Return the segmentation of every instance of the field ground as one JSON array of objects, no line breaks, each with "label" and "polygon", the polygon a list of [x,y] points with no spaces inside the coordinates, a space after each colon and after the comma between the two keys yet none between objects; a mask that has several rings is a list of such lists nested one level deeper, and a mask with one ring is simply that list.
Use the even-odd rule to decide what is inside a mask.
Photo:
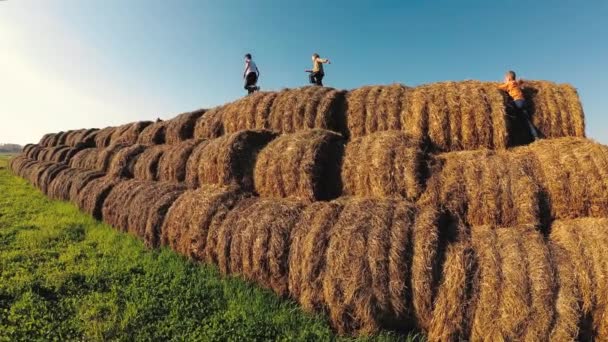
[{"label": "field ground", "polygon": [[[35,340],[297,340],[317,341],[336,339],[323,316],[315,316],[302,312],[294,302],[280,299],[270,292],[236,278],[222,278],[215,267],[194,264],[167,249],[150,251],[136,238],[118,231],[82,213],[73,204],[50,200],[24,180],[12,175],[7,168],[7,156],[0,156],[0,270],[0,341]],[[385,341],[414,339],[385,334],[372,339]]]}]

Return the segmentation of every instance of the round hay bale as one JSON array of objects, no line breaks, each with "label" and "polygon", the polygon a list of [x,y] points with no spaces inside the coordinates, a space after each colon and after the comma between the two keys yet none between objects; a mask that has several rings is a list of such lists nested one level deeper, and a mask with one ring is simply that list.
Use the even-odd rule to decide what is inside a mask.
[{"label": "round hay bale", "polygon": [[27,152],[24,151],[23,153],[26,157],[30,159],[37,160],[37,158],[41,151],[43,151],[44,148],[40,145],[35,145],[29,149],[28,150]]},{"label": "round hay bale", "polygon": [[56,156],[57,162],[61,162],[69,165],[71,161],[72,158],[79,152],[88,147],[85,146],[87,145],[81,144],[75,144],[77,145],[71,147],[60,155]]},{"label": "round hay bale", "polygon": [[143,130],[139,135],[137,141],[138,144],[153,145],[164,144],[165,140],[167,121],[158,121],[153,123],[145,128]]},{"label": "round hay bale", "polygon": [[268,129],[278,132],[285,133],[293,133],[299,130],[306,129],[318,128],[336,131],[345,126],[343,114],[345,92],[325,87],[308,86],[296,89],[286,89],[278,93],[272,104],[271,110],[268,116]]},{"label": "round hay bale", "polygon": [[112,177],[130,178],[134,178],[134,171],[135,165],[142,152],[144,152],[146,148],[144,145],[135,144],[130,146],[129,146],[122,149],[115,154],[112,159],[107,174]]},{"label": "round hay bale", "polygon": [[66,133],[63,145],[73,146],[73,143],[76,136],[80,136],[84,130],[83,129],[80,129],[76,130],[71,130]]},{"label": "round hay bale", "polygon": [[528,167],[540,185],[547,202],[548,209],[551,219],[571,219],[581,217],[608,217],[608,164],[608,147],[601,145],[589,140],[580,138],[562,138],[558,139],[542,140],[528,146],[515,149],[513,153],[520,159],[528,162]]},{"label": "round hay bale", "polygon": [[255,191],[263,197],[273,197],[284,198],[291,197],[301,199],[305,201],[326,200],[335,198],[341,194],[340,166],[344,149],[344,142],[342,136],[334,132],[318,129],[301,131],[296,133],[283,135],[271,142],[259,152],[255,165],[254,176]]},{"label": "round hay bale", "polygon": [[46,144],[47,147],[52,147],[58,145],[59,140],[61,139],[65,132],[61,131],[60,132],[50,135],[48,140]]},{"label": "round hay bale", "polygon": [[47,168],[41,173],[36,185],[35,186],[39,188],[43,193],[48,195],[48,188],[50,184],[59,173],[64,170],[70,168],[66,165],[61,163],[55,163]]},{"label": "round hay bale", "polygon": [[556,290],[557,292],[555,302],[555,318],[550,337],[550,341],[574,341],[581,337],[581,340],[589,340],[579,335],[579,323],[582,319],[582,300],[576,277],[572,276],[577,273],[574,264],[566,250],[555,243],[550,243],[551,258],[554,264],[556,281],[557,285]]},{"label": "round hay bale", "polygon": [[161,230],[161,243],[169,246],[177,252],[198,261],[204,260],[207,235],[210,226],[214,220],[222,221],[226,215],[236,204],[243,195],[235,188],[211,186],[204,186],[199,189],[186,191],[178,198],[168,211],[165,221]]},{"label": "round hay bale", "polygon": [[[132,234],[143,239],[146,235],[146,228],[149,218],[153,213],[151,210],[156,207],[156,202],[168,194],[183,193],[186,189],[184,185],[178,185],[169,183],[155,182],[145,182],[141,187],[142,189],[133,194],[125,208],[125,217],[127,220],[126,230]],[[174,194],[173,197],[178,198]]]},{"label": "round hay bale", "polygon": [[325,259],[326,266],[323,284],[324,296],[328,309],[331,324],[341,333],[373,334],[381,328],[405,329],[412,327],[413,322],[410,318],[411,296],[409,286],[412,243],[411,239],[414,222],[415,208],[407,202],[378,199],[354,199],[347,200],[330,236]]},{"label": "round hay bale", "polygon": [[578,95],[576,89],[569,84],[558,84],[546,81],[526,81],[524,84],[524,95],[527,101],[528,107],[528,112],[531,114],[533,123],[543,137],[550,138],[569,137],[585,137],[585,126],[583,109]]},{"label": "round hay bale", "polygon": [[57,200],[61,200],[65,201],[69,200],[69,194],[72,182],[73,182],[74,178],[73,178],[80,170],[67,167],[57,173],[56,177],[49,183],[47,195],[51,198]]},{"label": "round hay bale", "polygon": [[97,157],[97,163],[96,168],[97,170],[106,172],[109,168],[112,160],[117,153],[126,148],[130,145],[122,144],[114,144],[100,150]]},{"label": "round hay bale", "polygon": [[144,180],[154,181],[158,180],[158,174],[159,162],[167,147],[163,145],[157,145],[155,146],[151,146],[145,149],[138,157],[136,161],[134,166],[133,171],[134,178]]},{"label": "round hay bale", "polygon": [[55,146],[67,145],[66,144],[67,137],[74,131],[69,130],[71,131],[67,131],[58,133],[57,139],[55,143]]},{"label": "round hay bale", "polygon": [[[102,210],[102,215],[103,221],[111,225],[117,229],[124,232],[128,231],[128,220],[130,212],[130,207],[132,199],[140,192],[144,191],[145,188],[153,185],[149,182],[133,179],[121,180],[113,186],[103,203]],[[145,210],[142,206],[137,209],[141,211]]]},{"label": "round hay bale", "polygon": [[174,202],[183,194],[184,190],[182,188],[168,192],[154,200],[154,204],[150,207],[144,233],[144,242],[147,247],[152,248],[156,248],[160,246],[161,235],[166,216]]},{"label": "round hay bale", "polygon": [[36,159],[39,161],[49,161],[49,156],[54,150],[54,146],[50,147],[44,147],[38,154]]},{"label": "round hay bale", "polygon": [[108,177],[100,177],[90,180],[78,193],[78,197],[76,202],[80,209],[91,215],[98,220],[102,220],[102,209],[106,198],[115,185],[122,181],[119,179]]},{"label": "round hay bale", "polygon": [[196,147],[204,141],[202,140],[189,140],[173,145],[166,145],[163,153],[158,162],[158,179],[162,181],[173,182],[184,182],[186,178],[186,169],[188,160]]},{"label": "round hay bale", "polygon": [[32,160],[28,158],[24,155],[22,154],[10,159],[9,164],[9,168],[12,172],[13,174],[18,175],[20,174],[20,171],[24,164],[31,161]]},{"label": "round hay bale", "polygon": [[335,225],[344,207],[343,203],[333,201],[331,202],[315,202],[308,206],[303,212],[296,226],[293,228],[289,259],[289,280],[288,284],[290,296],[296,300],[308,311],[323,311],[325,301],[323,294],[323,280],[326,274],[327,256],[327,251],[330,239],[333,233]]},{"label": "round hay bale", "polygon": [[76,146],[81,145],[85,147],[95,147],[95,135],[98,130],[99,129],[94,128],[90,129],[82,129],[75,132],[66,138],[66,144],[70,146]]},{"label": "round hay bale", "polygon": [[[608,323],[605,319],[608,315],[608,251],[605,247],[608,243],[608,218],[582,218],[571,220],[558,220],[553,223],[550,237],[551,243],[564,251],[566,258],[572,262],[572,274],[558,274],[559,280],[567,277],[574,278],[580,294],[582,314],[579,324],[580,331],[578,336],[582,340],[604,340],[608,338]],[[574,315],[569,319],[575,319]]]},{"label": "round hay bale", "polygon": [[21,152],[21,154],[25,155],[29,155],[28,154],[31,150],[37,146],[37,144],[26,144],[23,148]]},{"label": "round hay bale", "polygon": [[45,147],[49,146],[49,142],[51,139],[55,134],[56,133],[46,133],[48,134],[44,134],[42,138],[40,140],[38,145],[42,146],[40,147]]},{"label": "round hay bale", "polygon": [[[492,330],[492,337],[501,340],[548,340],[555,314],[555,281],[548,247],[542,235],[532,226],[523,226],[498,228],[488,227],[474,227],[472,235],[480,270],[478,282],[478,298],[473,316],[472,329],[472,338],[483,336],[488,338],[488,332]],[[492,269],[498,264],[498,269]]]},{"label": "round hay bale", "polygon": [[86,148],[79,151],[70,159],[69,163],[70,167],[74,168],[83,169],[96,169],[97,165],[97,158],[101,150],[97,148]]},{"label": "round hay bale", "polygon": [[207,142],[205,148],[201,151],[200,160],[205,162],[199,162],[199,184],[237,185],[247,192],[253,190],[253,173],[255,162],[258,152],[276,136],[274,133],[262,130],[260,131],[243,131],[215,139]]},{"label": "round hay bale", "polygon": [[470,302],[472,278],[473,274],[473,254],[469,241],[454,242],[446,247],[445,258],[441,281],[437,288],[433,305],[432,319],[429,326],[428,339],[432,341],[448,341],[467,340],[469,334],[467,325],[468,321],[468,306]]},{"label": "round hay bale", "polygon": [[224,125],[222,121],[222,111],[223,107],[222,106],[211,109],[201,116],[196,122],[194,132],[194,138],[199,139],[213,139],[222,136],[224,133]]},{"label": "round hay bale", "polygon": [[99,148],[107,147],[111,144],[111,140],[112,136],[115,132],[117,129],[117,127],[107,127],[97,131],[97,132],[95,136],[95,146]]},{"label": "round hay bale", "polygon": [[166,144],[175,144],[187,140],[194,138],[194,131],[197,120],[207,111],[205,109],[201,109],[196,111],[185,113],[179,115],[174,118],[167,121],[166,132]]},{"label": "round hay bale", "polygon": [[504,149],[509,145],[508,123],[506,119],[506,96],[498,90],[495,84],[472,81],[463,82],[444,82],[425,85],[410,89],[401,85],[363,87],[350,92],[346,98],[346,121],[348,136],[355,138],[383,130],[401,130],[418,140],[427,142],[431,149],[438,151],[446,151],[468,150],[481,148]]},{"label": "round hay bale", "polygon": [[413,89],[401,84],[394,84],[386,86],[367,86],[359,88],[349,92],[346,96],[346,125],[350,138],[356,138],[381,131],[390,130],[400,130],[407,128],[402,126],[402,118],[406,117],[405,113],[409,107],[409,95]]},{"label": "round hay bale", "polygon": [[423,185],[426,177],[426,158],[421,148],[420,142],[400,131],[386,131],[372,134],[351,140],[346,146],[342,170],[343,194],[348,195],[379,197],[400,197],[414,201],[418,198],[424,189]]},{"label": "round hay bale", "polygon": [[200,158],[202,158],[204,150],[210,140],[204,140],[199,143],[192,151],[187,161],[186,168],[185,182],[188,187],[193,189],[200,187],[199,180],[199,166],[201,162],[205,162]]},{"label": "round hay bale", "polygon": [[225,133],[229,134],[244,130],[265,129],[269,128],[268,118],[271,111],[272,105],[277,97],[278,93],[274,92],[257,92],[253,94],[242,98],[226,105],[222,109],[222,120],[224,127]]},{"label": "round hay bale", "polygon": [[435,206],[419,203],[418,214],[413,228],[412,241],[413,239],[411,272],[412,294],[412,303],[418,327],[424,331],[429,332],[433,317],[433,304],[443,276],[444,263],[449,246],[457,242],[465,242],[468,235],[468,229],[462,222],[447,214]]},{"label": "round hay bale", "polygon": [[60,159],[65,156],[65,154],[70,148],[69,146],[63,145],[56,145],[58,146],[48,147],[49,151],[44,155],[45,159],[42,161],[51,161],[57,163],[59,158]]},{"label": "round hay bale", "polygon": [[509,152],[501,152],[486,150],[454,152],[437,155],[434,159],[434,164],[425,192],[420,199],[421,204],[443,209],[448,214],[454,218],[472,226],[485,225],[507,227],[523,224],[531,224],[539,226],[544,222],[541,216],[541,191],[537,181],[525,166],[526,160],[515,156]]},{"label": "round hay bale", "polygon": [[112,144],[124,144],[131,145],[137,143],[139,136],[145,128],[151,125],[153,123],[150,121],[141,121],[125,125],[126,129],[122,130],[118,130],[112,137]]},{"label": "round hay bale", "polygon": [[240,216],[234,223],[235,229],[233,233],[230,249],[230,267],[231,271],[272,290],[280,296],[288,295],[288,262],[291,231],[297,222],[301,212],[304,207],[303,203],[284,199],[259,199],[244,210]]},{"label": "round hay bale", "polygon": [[69,200],[74,203],[78,203],[79,198],[82,190],[88,183],[95,179],[105,176],[105,173],[99,171],[93,170],[89,170],[75,169],[78,170],[73,177],[69,191]]},{"label": "round hay bale", "polygon": [[42,176],[45,171],[50,167],[57,164],[49,161],[40,161],[37,163],[32,165],[32,167],[26,172],[25,177],[29,182],[33,186],[40,189],[40,185],[42,181]]},{"label": "round hay bale", "polygon": [[[128,132],[129,132],[135,123],[128,123],[123,125],[122,125],[115,128],[110,137],[109,145],[112,145],[121,143],[121,137]],[[124,143],[122,144],[126,144],[128,143]]]},{"label": "round hay bale", "polygon": [[243,213],[250,206],[258,201],[258,197],[245,197],[238,202],[226,215],[222,221],[214,220],[209,228],[206,250],[206,260],[217,264],[221,272],[225,275],[233,273],[239,273],[241,270],[231,270],[231,264],[232,258],[230,252],[232,249],[233,240],[238,238],[239,227],[235,224],[241,218]]}]

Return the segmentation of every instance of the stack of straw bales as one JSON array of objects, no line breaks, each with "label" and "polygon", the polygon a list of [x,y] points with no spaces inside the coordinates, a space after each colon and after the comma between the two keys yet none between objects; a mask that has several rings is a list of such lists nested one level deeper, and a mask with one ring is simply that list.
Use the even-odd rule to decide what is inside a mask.
[{"label": "stack of straw bales", "polygon": [[346,92],[318,86],[258,93],[216,108],[185,113],[166,121],[133,123],[101,129],[84,129],[47,134],[9,162],[10,169],[54,199],[73,201],[85,212],[141,239],[151,248],[165,245],[193,260],[217,265],[222,274],[236,275],[297,301],[307,311],[326,313],[332,326],[343,335],[369,335],[387,329],[401,333],[417,329],[431,341],[480,340],[608,340],[608,220],[608,148],[584,138],[584,115],[575,90],[571,86],[531,80],[525,90],[533,123],[546,139],[531,144],[525,123],[497,84],[467,81],[435,83],[412,88],[403,85],[369,86]]}]

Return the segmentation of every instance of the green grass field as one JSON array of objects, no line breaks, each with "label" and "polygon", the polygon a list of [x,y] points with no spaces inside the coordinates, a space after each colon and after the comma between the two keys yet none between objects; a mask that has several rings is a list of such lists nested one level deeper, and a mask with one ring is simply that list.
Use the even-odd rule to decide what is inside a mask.
[{"label": "green grass field", "polygon": [[[167,249],[153,251],[146,249],[140,241],[130,235],[119,232],[81,213],[73,204],[50,200],[24,180],[12,175],[7,168],[7,156],[0,157],[0,341],[43,340],[199,340],[203,341],[232,340],[298,340],[315,341],[336,339],[323,316],[303,313],[295,303],[276,297],[273,293],[239,279],[222,277],[214,267],[194,264]],[[373,339],[380,340],[414,339],[385,334]]]}]

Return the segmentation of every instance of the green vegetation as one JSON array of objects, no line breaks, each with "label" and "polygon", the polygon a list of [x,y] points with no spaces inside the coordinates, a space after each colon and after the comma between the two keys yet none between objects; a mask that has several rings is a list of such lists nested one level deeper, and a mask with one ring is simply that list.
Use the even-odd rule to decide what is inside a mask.
[{"label": "green vegetation", "polygon": [[[280,299],[270,292],[236,278],[223,278],[214,267],[194,264],[167,249],[150,251],[136,238],[119,232],[83,214],[72,204],[50,200],[23,180],[12,175],[7,168],[7,157],[0,157],[0,273],[0,341],[33,340],[286,340],[331,340],[335,338],[323,317],[303,313],[294,302]],[[378,340],[396,340],[397,336],[388,334],[374,338]]]}]

